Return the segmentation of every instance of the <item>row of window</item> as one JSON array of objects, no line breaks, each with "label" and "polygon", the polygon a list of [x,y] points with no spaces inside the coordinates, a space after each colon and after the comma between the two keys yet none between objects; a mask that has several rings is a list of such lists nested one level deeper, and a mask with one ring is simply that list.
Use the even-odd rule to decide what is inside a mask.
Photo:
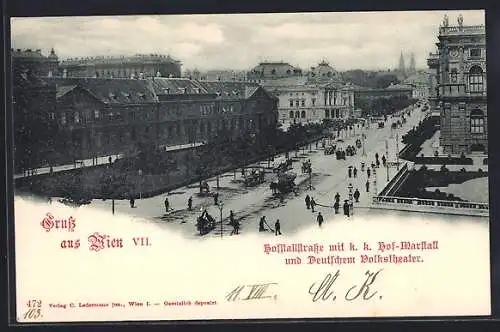
[{"label": "row of window", "polygon": [[[119,121],[124,120],[123,111],[107,111],[95,110],[93,111],[86,111],[80,112],[76,111],[62,112],[59,113],[59,120],[61,124],[82,124],[104,120],[111,121]],[[172,115],[181,116],[182,111],[178,108],[171,109],[164,109],[159,112],[162,119],[164,120],[168,119]],[[203,116],[208,116],[214,114],[214,105],[200,105],[200,114]],[[146,118],[143,118],[148,121],[155,120],[156,115],[154,110],[147,111],[143,110],[139,113]],[[233,105],[221,106],[220,113],[234,113],[235,109]],[[127,111],[129,120],[135,120],[137,115],[137,111]],[[49,119],[56,120],[56,113],[52,112],[49,115]]]},{"label": "row of window", "polygon": [[[337,118],[342,117],[342,111],[338,109],[325,109],[324,112],[324,117],[327,118]],[[290,119],[297,118],[306,118],[306,111],[302,110],[304,111],[290,111],[289,113],[289,117]],[[316,112],[314,109],[313,112],[312,116],[316,116]]]},{"label": "row of window", "polygon": [[[468,84],[468,88],[469,92],[483,92],[485,87],[484,84],[484,74],[482,69],[478,66],[473,66],[466,75]],[[450,72],[450,80],[453,84],[458,82],[458,72],[454,67]]]},{"label": "row of window", "polygon": [[[313,96],[315,95],[319,92],[317,91],[312,91],[310,92]],[[299,92],[295,92],[295,96],[299,96]],[[292,97],[294,95],[291,91],[290,93],[290,97]],[[301,92],[301,96],[303,96],[306,94],[303,92]]]},{"label": "row of window", "polygon": [[[162,137],[171,139],[182,135],[186,135],[188,139],[196,139],[196,135],[203,137],[214,133],[214,130],[227,130],[235,132],[241,130],[254,130],[259,128],[259,122],[252,119],[245,119],[242,117],[237,118],[239,119],[234,118],[228,121],[224,120],[220,121],[210,121],[194,122],[181,126],[180,122],[175,125],[164,126],[160,128],[159,133]],[[113,139],[120,143],[125,143],[127,139],[136,140],[140,136],[147,136],[151,138],[155,136],[155,131],[153,126],[148,126],[138,132],[135,128],[131,128],[125,131],[123,129],[113,133],[111,132],[100,132],[96,134],[94,139],[89,138],[94,141],[96,146],[101,147],[102,143],[106,144],[110,144]],[[267,122],[269,126],[271,120],[269,118]],[[85,140],[82,141],[83,145],[85,146]]]}]

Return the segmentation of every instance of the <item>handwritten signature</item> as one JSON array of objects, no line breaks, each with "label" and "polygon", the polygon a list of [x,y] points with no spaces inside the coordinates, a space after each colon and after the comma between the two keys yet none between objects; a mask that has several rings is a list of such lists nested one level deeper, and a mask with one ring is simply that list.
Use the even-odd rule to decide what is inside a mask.
[{"label": "handwritten signature", "polygon": [[[379,293],[374,288],[374,284],[377,278],[383,269],[381,269],[375,272],[366,271],[364,275],[361,283],[353,285],[345,292],[344,299],[347,301],[353,301],[357,299],[364,300],[369,300]],[[312,283],[309,289],[309,294],[312,298],[313,302],[330,300],[334,301],[338,298],[335,293],[334,286],[341,275],[340,270],[337,270],[334,274],[328,273],[321,281]],[[379,299],[381,299],[382,295],[379,295]]]},{"label": "handwritten signature", "polygon": [[226,300],[231,302],[236,301],[261,300],[259,299],[277,299],[277,294],[271,293],[270,288],[278,283],[259,283],[261,284],[239,285],[236,287],[225,296]]}]

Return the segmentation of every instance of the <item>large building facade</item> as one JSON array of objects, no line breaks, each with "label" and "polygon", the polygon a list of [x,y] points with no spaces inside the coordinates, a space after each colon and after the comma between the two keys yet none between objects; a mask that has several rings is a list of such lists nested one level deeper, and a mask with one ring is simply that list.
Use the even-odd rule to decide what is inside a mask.
[{"label": "large building facade", "polygon": [[279,113],[279,122],[285,127],[295,123],[316,123],[321,122],[325,119],[346,119],[352,116],[354,107],[354,92],[351,86],[337,83],[329,83],[322,85],[288,86],[274,87],[272,91],[279,99],[278,109]]},{"label": "large building facade", "polygon": [[60,69],[60,74],[64,77],[77,77],[81,78],[85,77],[108,78],[137,78],[160,77],[181,77],[181,62],[172,58],[168,55],[154,54],[138,54],[133,56],[120,56],[116,57],[108,56],[104,56],[72,58],[61,61],[59,65]]},{"label": "large building facade", "polygon": [[438,41],[438,59],[429,57],[428,62],[437,72],[437,82],[436,97],[441,115],[441,125],[440,144],[443,148],[444,153],[450,154],[473,153],[471,152],[488,153],[487,104],[486,50],[485,25],[475,26],[463,26],[463,18],[459,15],[456,26],[450,26],[446,16],[439,30]]},{"label": "large building facade", "polygon": [[56,78],[49,81],[57,86],[57,108],[48,116],[70,131],[75,158],[80,159],[134,151],[142,141],[160,146],[165,146],[207,142],[223,135],[235,137],[251,134],[257,135],[267,128],[276,128],[277,120],[277,99],[258,85],[235,82],[217,82],[201,81],[179,78],[130,79],[74,78]]}]

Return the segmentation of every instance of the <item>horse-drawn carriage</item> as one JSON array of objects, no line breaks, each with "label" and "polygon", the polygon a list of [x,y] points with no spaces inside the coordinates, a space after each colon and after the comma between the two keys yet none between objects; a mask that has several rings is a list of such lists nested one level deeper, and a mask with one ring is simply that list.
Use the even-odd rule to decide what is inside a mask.
[{"label": "horse-drawn carriage", "polygon": [[292,168],[292,161],[291,159],[287,159],[287,160],[282,162],[276,167],[273,170],[274,173],[278,173],[285,172]]},{"label": "horse-drawn carriage", "polygon": [[354,156],[356,153],[356,148],[353,146],[349,145],[348,147],[347,145],[346,151],[346,155],[349,156]]},{"label": "horse-drawn carriage", "polygon": [[324,150],[324,154],[326,155],[330,155],[334,153],[335,153],[336,149],[336,145],[331,145],[327,147]]},{"label": "horse-drawn carriage", "polygon": [[64,197],[66,198],[59,199],[58,202],[68,206],[74,207],[78,207],[82,205],[86,205],[91,203],[92,200],[88,198],[84,197]]},{"label": "horse-drawn carriage", "polygon": [[380,129],[385,127],[385,123],[383,122],[378,122],[378,128]]},{"label": "horse-drawn carriage", "polygon": [[271,182],[270,184],[270,188],[272,191],[274,196],[275,195],[282,193],[287,193],[291,191],[295,188],[295,182],[296,174],[291,172],[285,173],[287,172],[283,172],[278,174],[276,179]]},{"label": "horse-drawn carriage", "polygon": [[255,170],[257,169],[252,169],[252,171],[245,176],[244,179],[244,183],[245,187],[248,187],[257,185],[263,183],[265,180],[265,172],[263,169]]},{"label": "horse-drawn carriage", "polygon": [[214,229],[215,227],[215,220],[205,209],[202,214],[198,217],[196,225],[198,231],[199,231],[200,235],[204,235],[208,233]]},{"label": "horse-drawn carriage", "polygon": [[356,142],[356,146],[359,150],[362,146],[362,143],[360,139],[357,139]]},{"label": "horse-drawn carriage", "polygon": [[336,159],[339,160],[343,160],[341,159],[345,160],[346,158],[346,152],[342,150],[338,150],[334,153],[336,154]]},{"label": "horse-drawn carriage", "polygon": [[213,196],[213,194],[214,193],[210,192],[210,187],[207,181],[206,180],[202,180],[200,184],[200,190],[198,195],[201,197],[209,196]]}]

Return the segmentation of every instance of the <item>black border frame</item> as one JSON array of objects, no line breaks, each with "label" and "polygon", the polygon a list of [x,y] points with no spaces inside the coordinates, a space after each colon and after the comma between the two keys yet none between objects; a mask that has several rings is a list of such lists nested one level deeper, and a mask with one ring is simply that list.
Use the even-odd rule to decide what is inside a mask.
[{"label": "black border frame", "polygon": [[[412,3],[406,2],[355,0],[331,3],[312,0],[306,2],[277,0],[262,3],[254,2],[192,1],[172,1],[150,0],[143,2],[132,0],[86,0],[82,2],[59,0],[2,0],[2,23],[4,46],[3,58],[5,87],[2,91],[6,111],[2,113],[6,145],[2,155],[6,172],[5,182],[6,244],[5,262],[8,273],[7,284],[7,307],[14,311],[8,311],[7,323],[12,327],[45,326],[68,328],[77,324],[86,330],[95,326],[110,327],[122,324],[130,327],[147,325],[153,327],[161,326],[176,327],[188,325],[189,328],[198,328],[202,325],[217,326],[217,330],[239,327],[276,328],[277,324],[288,329],[293,326],[302,329],[330,327],[332,323],[339,327],[363,328],[370,327],[385,327],[411,330],[411,326],[419,326],[426,329],[438,326],[455,328],[471,326],[475,330],[482,329],[500,317],[500,240],[495,234],[500,234],[496,200],[497,192],[499,157],[494,142],[499,141],[500,132],[495,128],[495,124],[500,122],[500,115],[494,111],[500,108],[500,96],[496,95],[494,90],[500,77],[500,63],[496,63],[496,59],[500,59],[500,6],[493,2],[489,4],[479,0],[474,1],[440,0],[441,1],[416,0]],[[490,250],[492,314],[490,318],[478,317],[455,317],[369,318],[335,319],[308,319],[244,320],[177,321],[92,323],[82,322],[53,324],[39,323],[17,323],[15,319],[15,283],[14,231],[12,222],[13,210],[12,151],[11,83],[10,70],[10,17],[19,16],[61,16],[165,14],[258,13],[340,11],[427,10],[465,10],[468,9],[486,9],[488,96],[489,164],[490,218]]]}]

